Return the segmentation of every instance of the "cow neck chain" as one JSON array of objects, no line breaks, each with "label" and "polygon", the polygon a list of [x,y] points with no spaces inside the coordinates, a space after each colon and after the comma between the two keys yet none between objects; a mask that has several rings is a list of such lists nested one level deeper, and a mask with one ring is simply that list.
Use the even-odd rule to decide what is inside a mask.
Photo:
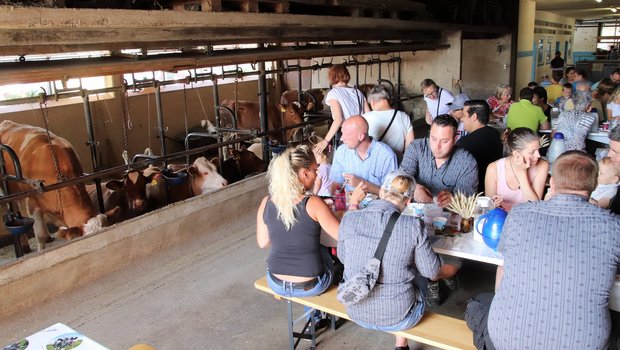
[{"label": "cow neck chain", "polygon": [[[60,171],[57,159],[56,154],[52,146],[51,136],[49,129],[49,111],[47,106],[47,102],[44,95],[39,104],[44,124],[47,137],[48,144],[52,157],[57,177],[57,182],[61,182],[67,179],[64,175]],[[57,193],[59,204],[60,216],[64,217],[63,211],[63,207],[61,189],[57,189]]]},{"label": "cow neck chain", "polygon": [[[183,98],[184,118],[184,123],[185,133],[186,139],[189,132],[188,119],[187,103],[186,84],[183,84]],[[185,151],[189,151],[189,143],[185,141]],[[190,159],[190,155],[186,155],[186,162],[189,166]]]},{"label": "cow neck chain", "polygon": [[[127,128],[130,127],[128,120],[130,120],[129,114],[128,93],[126,89],[124,89],[122,101],[122,108],[123,112],[122,115],[122,129],[123,133],[124,149],[123,154],[128,157],[128,138]],[[126,163],[129,161],[127,157]]]}]

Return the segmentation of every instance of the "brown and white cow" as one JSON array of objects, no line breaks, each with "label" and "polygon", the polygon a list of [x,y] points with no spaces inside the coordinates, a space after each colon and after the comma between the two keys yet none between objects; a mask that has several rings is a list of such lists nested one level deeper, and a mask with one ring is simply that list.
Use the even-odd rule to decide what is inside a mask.
[{"label": "brown and white cow", "polygon": [[[299,108],[293,104],[286,106],[281,105],[269,104],[267,112],[268,114],[268,127],[270,131],[279,128],[297,124],[302,122],[302,113]],[[260,130],[260,107],[258,102],[250,101],[237,101],[237,129],[253,129]],[[280,135],[275,134],[271,136],[282,144],[292,139],[295,134],[300,128],[295,129],[290,129],[285,132],[284,140]],[[235,111],[235,100],[223,100],[220,105],[229,109]],[[232,125],[221,125],[224,127],[232,127]]]},{"label": "brown and white cow", "polygon": [[325,97],[325,94],[328,89],[311,89],[302,92],[302,98],[300,102],[299,98],[299,94],[298,90],[288,90],[284,92],[281,96],[280,100],[280,104],[285,107],[292,105],[296,102],[298,102],[300,108],[304,111],[322,111],[324,108],[323,101]]},{"label": "brown and white cow", "polygon": [[[113,224],[119,222],[141,215],[151,210],[148,205],[146,191],[147,179],[139,170],[129,170],[123,174],[122,180],[112,180],[102,184],[102,193],[105,211],[118,207],[120,211],[114,218],[109,218],[109,224]],[[86,188],[94,208],[98,208],[98,200],[95,185],[89,184]]]},{"label": "brown and white cow", "polygon": [[[53,153],[48,142],[48,138],[45,129],[6,120],[0,123],[0,142],[11,147],[16,153],[20,161],[23,177],[30,179],[43,180],[47,186],[58,182],[57,170],[54,164],[54,156],[57,160],[59,172],[65,177],[69,179],[83,175],[82,167],[78,157],[72,145],[65,139],[50,133],[50,137]],[[98,215],[83,184],[77,184],[34,196],[26,199],[29,216],[35,220],[34,229],[39,251],[44,249],[46,241],[50,238],[44,219],[52,222],[60,228],[56,235],[62,238],[70,239],[98,231],[108,223],[105,215]],[[27,191],[32,188],[27,184],[9,181],[9,189],[11,193]],[[13,164],[6,156],[5,161],[8,173],[15,174]]]}]

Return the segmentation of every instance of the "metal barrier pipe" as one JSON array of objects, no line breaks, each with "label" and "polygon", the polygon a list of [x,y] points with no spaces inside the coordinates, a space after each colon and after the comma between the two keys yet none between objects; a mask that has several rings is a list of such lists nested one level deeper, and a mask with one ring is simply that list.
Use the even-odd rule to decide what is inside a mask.
[{"label": "metal barrier pipe", "polygon": [[[215,123],[216,130],[218,130],[221,128],[220,102],[219,97],[219,89],[217,77],[212,76],[212,86],[214,103]],[[224,140],[223,139],[221,132],[217,131],[217,142],[220,143]],[[223,153],[221,148],[218,148],[218,158],[223,159]],[[222,173],[223,171],[223,160],[219,163],[219,172]],[[233,112],[232,117],[235,120],[235,116]]]},{"label": "metal barrier pipe", "polygon": [[[93,170],[95,172],[99,171],[100,166],[99,164],[97,152],[97,145],[98,143],[95,138],[93,124],[92,115],[90,107],[89,96],[84,89],[82,91],[83,95],[82,96],[83,100],[84,114],[86,123],[87,135],[88,139],[87,144],[89,147],[90,151]],[[97,201],[100,214],[105,212],[101,181],[98,179],[95,180],[95,185],[97,197]]]},{"label": "metal barrier pipe", "polygon": [[156,108],[158,124],[160,141],[161,147],[161,155],[167,155],[165,140],[165,129],[164,124],[163,113],[161,93],[161,88],[160,84],[156,81],[156,88],[155,92],[156,102]]},{"label": "metal barrier pipe", "polygon": [[[265,63],[260,61],[258,65],[260,73],[258,82],[259,94],[260,118],[261,133],[265,133],[268,131],[267,98],[267,89],[266,76]],[[270,157],[270,152],[268,152],[268,148],[269,144],[267,135],[262,137],[263,149],[263,160],[265,163],[269,163]]]}]

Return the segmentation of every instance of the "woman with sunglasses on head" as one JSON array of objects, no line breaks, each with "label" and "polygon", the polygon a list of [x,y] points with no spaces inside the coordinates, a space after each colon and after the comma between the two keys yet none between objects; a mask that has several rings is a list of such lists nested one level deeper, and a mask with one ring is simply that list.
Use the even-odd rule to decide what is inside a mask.
[{"label": "woman with sunglasses on head", "polygon": [[333,121],[324,139],[314,146],[316,152],[321,153],[336,135],[343,121],[354,115],[361,115],[365,113],[370,112],[370,108],[363,93],[358,88],[348,86],[350,75],[345,65],[339,64],[330,66],[328,74],[328,79],[331,85],[331,89],[327,94],[325,101],[327,105],[329,105]]},{"label": "woman with sunglasses on head", "polygon": [[542,160],[539,152],[540,140],[537,134],[528,128],[517,128],[508,133],[507,144],[510,153],[508,157],[502,158],[490,164],[486,169],[485,186],[486,196],[494,198],[495,206],[500,206],[509,211],[514,205],[529,201],[538,201],[542,198],[549,167],[548,161]]}]

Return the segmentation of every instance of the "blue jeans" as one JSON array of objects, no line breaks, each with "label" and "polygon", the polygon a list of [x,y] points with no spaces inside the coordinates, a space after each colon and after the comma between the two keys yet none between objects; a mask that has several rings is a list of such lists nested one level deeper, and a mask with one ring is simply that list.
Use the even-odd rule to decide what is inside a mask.
[{"label": "blue jeans", "polygon": [[321,247],[321,256],[324,270],[323,275],[317,276],[318,282],[314,287],[308,290],[293,288],[292,283],[284,281],[280,283],[274,282],[269,273],[266,273],[268,284],[273,291],[279,295],[287,297],[303,297],[316,296],[321,294],[327,290],[332,285],[334,268],[332,259],[326,248]]},{"label": "blue jeans", "polygon": [[394,332],[409,329],[416,325],[419,322],[423,315],[425,310],[425,302],[423,301],[413,306],[405,318],[400,322],[394,325],[388,326],[380,326],[369,324],[359,321],[354,321],[359,325],[364,328],[382,331],[389,332]]},{"label": "blue jeans", "polygon": [[413,282],[416,286],[421,296],[421,300],[417,305],[413,305],[409,312],[402,321],[396,324],[388,326],[378,326],[358,321],[354,321],[359,325],[365,328],[370,329],[389,332],[394,332],[409,329],[416,325],[419,322],[423,315],[425,310],[425,304],[426,290],[425,281],[426,279],[421,276],[416,276]]}]

